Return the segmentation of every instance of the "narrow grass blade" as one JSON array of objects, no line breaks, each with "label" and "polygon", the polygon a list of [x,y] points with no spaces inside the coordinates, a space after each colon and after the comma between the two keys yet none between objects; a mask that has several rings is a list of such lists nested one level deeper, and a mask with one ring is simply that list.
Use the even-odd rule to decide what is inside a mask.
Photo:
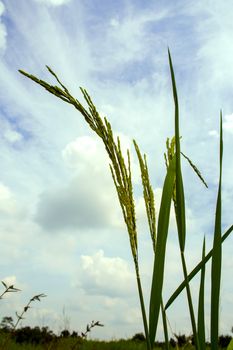
[{"label": "narrow grass blade", "polygon": [[199,350],[199,342],[197,334],[196,325],[192,300],[190,288],[187,276],[188,276],[184,252],[185,248],[186,232],[185,202],[183,183],[181,168],[180,153],[180,145],[179,122],[179,108],[175,77],[173,67],[172,61],[169,49],[168,48],[169,63],[172,83],[174,103],[175,105],[175,135],[176,157],[176,179],[175,183],[176,189],[176,198],[175,209],[177,226],[181,257],[183,272],[185,280],[185,285],[186,287],[188,304],[194,339],[197,350]]},{"label": "narrow grass blade", "polygon": [[[198,312],[198,334],[199,342],[201,349],[205,349],[205,319],[204,304],[204,300],[205,280],[205,264],[202,265],[201,271],[200,286],[199,293]],[[204,260],[205,256],[205,237],[203,243],[202,256],[202,260]]]},{"label": "narrow grass blade", "polygon": [[163,327],[164,335],[165,345],[165,349],[168,350],[170,349],[168,333],[167,321],[166,312],[164,308],[163,301],[161,298],[161,309],[162,315]]},{"label": "narrow grass blade", "polygon": [[222,250],[221,243],[221,194],[222,172],[222,164],[223,148],[222,125],[222,111],[220,114],[220,151],[219,149],[220,155],[220,163],[219,184],[217,200],[216,206],[215,223],[214,235],[213,250],[212,262],[211,277],[211,334],[211,349],[213,350],[218,349],[218,342],[219,320],[219,301],[220,295],[221,273]]},{"label": "narrow grass blade", "polygon": [[184,251],[185,245],[186,228],[185,219],[185,205],[183,185],[182,175],[181,171],[180,152],[180,145],[179,122],[179,108],[177,92],[176,84],[173,66],[171,56],[169,49],[168,48],[169,63],[172,82],[173,95],[175,107],[175,136],[176,158],[176,214],[177,224],[178,230],[178,234],[181,251]]},{"label": "narrow grass blade", "polygon": [[233,350],[233,337],[228,345],[227,350]]},{"label": "narrow grass blade", "polygon": [[152,281],[151,294],[150,301],[149,324],[149,332],[151,345],[152,347],[155,339],[162,297],[162,292],[164,273],[165,254],[169,223],[171,203],[175,178],[175,167],[176,158],[174,157],[170,164],[168,168],[166,177],[164,183],[161,202],[159,213],[158,222],[157,234],[156,251],[154,261],[154,267]]},{"label": "narrow grass blade", "polygon": [[[204,260],[201,260],[196,266],[189,274],[188,276],[188,280],[189,282],[195,277],[197,273],[201,270],[202,266],[208,262],[212,256],[213,252],[213,250],[212,248],[206,256],[205,256]],[[173,293],[167,302],[165,306],[165,310],[169,308],[174,301],[184,289],[185,287],[185,281],[183,281]],[[222,244],[225,240],[231,233],[233,230],[233,225],[231,225],[221,238],[221,240],[220,244]]]}]

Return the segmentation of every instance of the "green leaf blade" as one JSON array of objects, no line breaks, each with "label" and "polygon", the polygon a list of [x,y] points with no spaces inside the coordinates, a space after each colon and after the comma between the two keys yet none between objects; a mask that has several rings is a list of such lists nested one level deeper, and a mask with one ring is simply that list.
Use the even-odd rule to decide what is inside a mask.
[{"label": "green leaf blade", "polygon": [[228,345],[227,350],[233,350],[233,337]]},{"label": "green leaf blade", "polygon": [[179,241],[181,250],[183,253],[185,246],[186,231],[185,216],[185,203],[183,183],[181,168],[180,153],[180,144],[179,121],[179,108],[177,91],[174,71],[171,56],[169,49],[168,48],[169,63],[172,82],[173,95],[175,107],[175,135],[176,157],[176,215]]},{"label": "green leaf blade", "polygon": [[194,313],[192,298],[189,284],[187,276],[188,276],[187,271],[186,263],[184,253],[185,249],[186,233],[186,225],[185,206],[185,202],[183,182],[182,176],[180,154],[180,145],[179,122],[179,108],[177,92],[176,83],[170,51],[168,50],[170,70],[175,108],[175,135],[176,157],[176,182],[175,180],[176,197],[175,210],[179,241],[181,257],[183,272],[185,280],[185,285],[186,287],[188,304],[194,339],[195,344],[198,350],[199,350],[199,343],[197,335],[196,324]]},{"label": "green leaf blade", "polygon": [[174,157],[169,166],[166,177],[164,183],[161,202],[158,219],[157,240],[152,281],[150,302],[149,323],[149,332],[151,345],[152,347],[155,339],[160,309],[162,297],[162,292],[164,273],[165,254],[169,223],[172,197],[175,178],[176,158]]},{"label": "green leaf blade", "polygon": [[222,164],[223,148],[222,125],[222,111],[220,114],[220,145],[219,147],[220,165],[219,183],[217,201],[216,205],[215,224],[214,234],[213,251],[212,261],[211,278],[211,340],[211,349],[216,350],[218,349],[218,344],[219,322],[219,305],[220,295],[221,273],[222,252],[221,239],[221,194],[222,172]]},{"label": "green leaf blade", "polygon": [[[211,258],[213,253],[213,249],[211,249],[207,255],[206,254],[205,259],[200,261],[193,270],[189,273],[188,278],[189,283],[196,275],[201,269],[203,265],[207,263],[210,259]],[[176,289],[168,300],[165,306],[165,310],[169,308],[182,291],[184,290],[185,286],[185,281],[183,281]],[[231,225],[221,238],[221,244],[223,243],[228,236],[232,233],[233,229],[233,225]]]},{"label": "green leaf blade", "polygon": [[[198,311],[198,325],[197,323],[198,328],[197,330],[198,332],[199,343],[202,350],[203,349],[205,348],[205,316],[204,299],[205,279],[205,264],[203,264],[201,270],[200,286],[199,291]],[[204,260],[205,256],[205,237],[203,243],[202,256],[202,260]]]}]

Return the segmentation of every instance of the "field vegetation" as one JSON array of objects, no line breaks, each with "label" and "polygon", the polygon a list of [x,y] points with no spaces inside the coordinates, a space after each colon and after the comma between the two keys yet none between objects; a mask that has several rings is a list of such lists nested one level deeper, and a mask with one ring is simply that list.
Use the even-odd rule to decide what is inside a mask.
[{"label": "field vegetation", "polygon": [[[159,317],[161,313],[164,333],[164,349],[169,349],[173,346],[182,349],[190,349],[194,346],[198,350],[206,349],[206,336],[205,332],[206,322],[204,293],[205,287],[205,265],[209,260],[211,264],[211,288],[210,303],[211,307],[210,322],[210,344],[211,350],[219,350],[219,310],[222,258],[222,244],[233,230],[232,224],[224,234],[222,230],[222,199],[221,195],[222,181],[223,138],[222,125],[222,110],[220,114],[219,133],[219,178],[214,221],[213,244],[212,249],[206,254],[205,241],[203,236],[203,247],[200,262],[191,272],[187,271],[185,249],[187,236],[186,231],[186,209],[181,159],[186,159],[204,186],[208,186],[200,172],[187,155],[182,152],[179,119],[179,105],[174,70],[169,49],[168,55],[175,113],[174,120],[174,137],[166,142],[166,152],[165,156],[166,172],[163,186],[161,203],[158,215],[156,217],[154,194],[149,175],[146,155],[142,154],[136,141],[133,142],[140,169],[145,206],[154,257],[154,266],[152,276],[150,301],[147,314],[147,308],[144,303],[143,287],[141,283],[138,253],[138,232],[135,208],[135,204],[131,170],[131,156],[128,149],[126,159],[123,155],[120,138],[115,136],[110,123],[106,117],[102,119],[87,91],[82,88],[80,89],[88,107],[83,106],[79,100],[72,96],[51,68],[47,67],[49,72],[53,77],[58,85],[53,85],[21,70],[19,72],[32,80],[60,99],[72,106],[79,111],[88,125],[103,142],[110,161],[110,169],[122,212],[128,235],[134,266],[145,336],[145,340],[141,341],[124,340],[112,342],[107,342],[88,341],[81,335],[80,343],[71,337],[62,337],[48,344],[39,345],[45,349],[73,349],[77,348],[90,349],[143,349],[152,350],[155,345]],[[166,248],[169,231],[171,205],[174,205],[181,263],[181,268],[184,280],[165,303],[163,296],[164,269],[166,254]],[[171,344],[168,328],[166,311],[184,289],[186,292],[193,337],[185,338],[185,344],[179,343],[179,337]],[[200,283],[197,313],[195,315],[190,281],[200,271]],[[7,345],[9,349],[16,349],[9,332],[3,341],[2,349]],[[24,309],[24,314],[30,308],[30,303],[45,295],[41,294],[33,297]],[[18,314],[17,326],[23,314]],[[228,350],[233,348],[233,341],[228,346]],[[17,333],[14,326],[13,334]],[[25,349],[31,349],[25,345]]]},{"label": "field vegetation", "polygon": [[[22,309],[21,313],[15,312],[16,320],[15,320],[10,316],[3,317],[0,326],[0,350],[14,349],[17,350],[23,349],[28,350],[75,350],[79,349],[94,350],[121,350],[125,349],[132,350],[147,350],[147,345],[145,335],[142,333],[135,334],[132,338],[107,341],[93,340],[87,338],[93,328],[97,326],[101,327],[105,326],[99,321],[93,321],[89,324],[87,324],[85,330],[80,332],[63,329],[59,334],[55,334],[49,327],[40,327],[20,326],[21,322],[30,308],[32,303],[36,301],[41,301],[42,298],[47,296],[43,294],[34,295]],[[173,334],[174,338],[170,338],[168,345],[169,349],[195,349],[193,336],[187,336],[183,334]],[[219,349],[232,349],[230,342],[232,345],[231,336],[227,335],[221,335],[218,340]],[[8,285],[3,281],[4,290],[0,295],[0,300],[8,293],[13,293],[21,291],[13,285]],[[167,344],[158,341],[153,344],[153,350],[161,350],[167,348]],[[210,344],[206,342],[204,349],[211,349]]]}]

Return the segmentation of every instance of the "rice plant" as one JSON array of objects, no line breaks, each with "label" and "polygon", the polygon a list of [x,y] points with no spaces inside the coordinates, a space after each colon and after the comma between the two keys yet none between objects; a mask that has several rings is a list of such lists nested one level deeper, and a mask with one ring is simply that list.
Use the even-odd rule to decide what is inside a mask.
[{"label": "rice plant", "polygon": [[[181,163],[181,155],[187,160],[203,183],[207,186],[197,167],[192,162],[181,150],[180,140],[179,111],[178,95],[177,91],[174,70],[169,49],[168,54],[173,96],[175,109],[175,136],[171,141],[167,141],[167,149],[166,162],[167,170],[163,186],[161,203],[157,223],[156,220],[153,190],[150,181],[146,159],[146,155],[142,156],[138,145],[134,139],[134,145],[140,166],[145,205],[154,256],[154,265],[152,279],[149,312],[148,316],[145,308],[138,258],[138,247],[136,218],[131,169],[131,161],[129,149],[125,160],[122,153],[120,138],[115,138],[110,123],[106,117],[102,119],[87,91],[81,87],[81,92],[87,105],[86,109],[79,100],[72,96],[51,68],[47,66],[48,71],[59,85],[52,85],[22,70],[18,71],[44,88],[49,92],[75,108],[80,112],[91,129],[101,138],[110,160],[110,169],[127,230],[135,269],[137,285],[147,346],[147,350],[152,350],[156,336],[159,316],[161,311],[163,322],[166,348],[169,349],[167,325],[166,310],[175,300],[182,290],[186,290],[193,335],[196,349],[203,349],[205,340],[204,325],[204,297],[205,264],[211,259],[212,266],[211,285],[211,349],[217,349],[218,345],[219,302],[221,273],[221,245],[233,230],[233,225],[222,235],[221,230],[221,199],[223,143],[222,126],[222,113],[220,117],[220,166],[219,185],[216,208],[213,248],[206,254],[204,245],[201,260],[191,272],[187,271],[185,254],[186,238],[186,224],[185,201]],[[184,279],[166,303],[163,302],[164,265],[165,261],[167,240],[169,231],[170,214],[172,202],[174,206],[177,226],[181,263]],[[189,282],[200,271],[201,277],[199,298],[198,317],[194,313],[192,294]]]}]

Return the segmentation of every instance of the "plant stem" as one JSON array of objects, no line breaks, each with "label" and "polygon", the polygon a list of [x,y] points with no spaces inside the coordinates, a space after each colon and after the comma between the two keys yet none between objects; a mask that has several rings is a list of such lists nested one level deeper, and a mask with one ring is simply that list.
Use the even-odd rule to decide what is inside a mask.
[{"label": "plant stem", "polygon": [[188,279],[187,269],[186,264],[184,253],[185,252],[181,250],[181,256],[183,271],[186,288],[188,302],[189,308],[190,317],[192,326],[193,333],[196,349],[199,350],[200,348],[199,341],[197,333],[196,324],[195,319],[193,306],[191,294],[190,287]]},{"label": "plant stem", "polygon": [[221,228],[222,218],[221,220],[222,202],[221,188],[222,186],[222,168],[223,146],[222,121],[222,110],[220,113],[220,134],[219,155],[220,159],[219,160],[220,164],[219,175],[219,182],[217,200],[216,206],[215,221],[214,235],[213,248],[212,262],[211,273],[211,350],[218,350],[219,325],[219,307],[220,295],[221,275],[222,259],[221,232]]},{"label": "plant stem", "polygon": [[140,302],[141,310],[143,321],[145,336],[146,336],[147,350],[151,350],[152,347],[151,346],[149,335],[147,319],[146,314],[144,302],[143,293],[142,289],[140,276],[138,263],[137,260],[134,260],[136,275],[137,284],[139,296]]},{"label": "plant stem", "polygon": [[[205,263],[202,267],[201,272],[200,284],[199,291],[198,310],[198,316],[197,329],[200,346],[202,348],[206,347],[205,346],[205,304],[204,306],[205,298]],[[205,236],[203,242],[202,256],[202,260],[204,260],[205,256]]]},{"label": "plant stem", "polygon": [[163,297],[161,300],[161,310],[162,314],[163,326],[165,342],[165,349],[168,350],[169,350],[169,344],[168,331],[166,315],[165,308],[164,310]]}]

